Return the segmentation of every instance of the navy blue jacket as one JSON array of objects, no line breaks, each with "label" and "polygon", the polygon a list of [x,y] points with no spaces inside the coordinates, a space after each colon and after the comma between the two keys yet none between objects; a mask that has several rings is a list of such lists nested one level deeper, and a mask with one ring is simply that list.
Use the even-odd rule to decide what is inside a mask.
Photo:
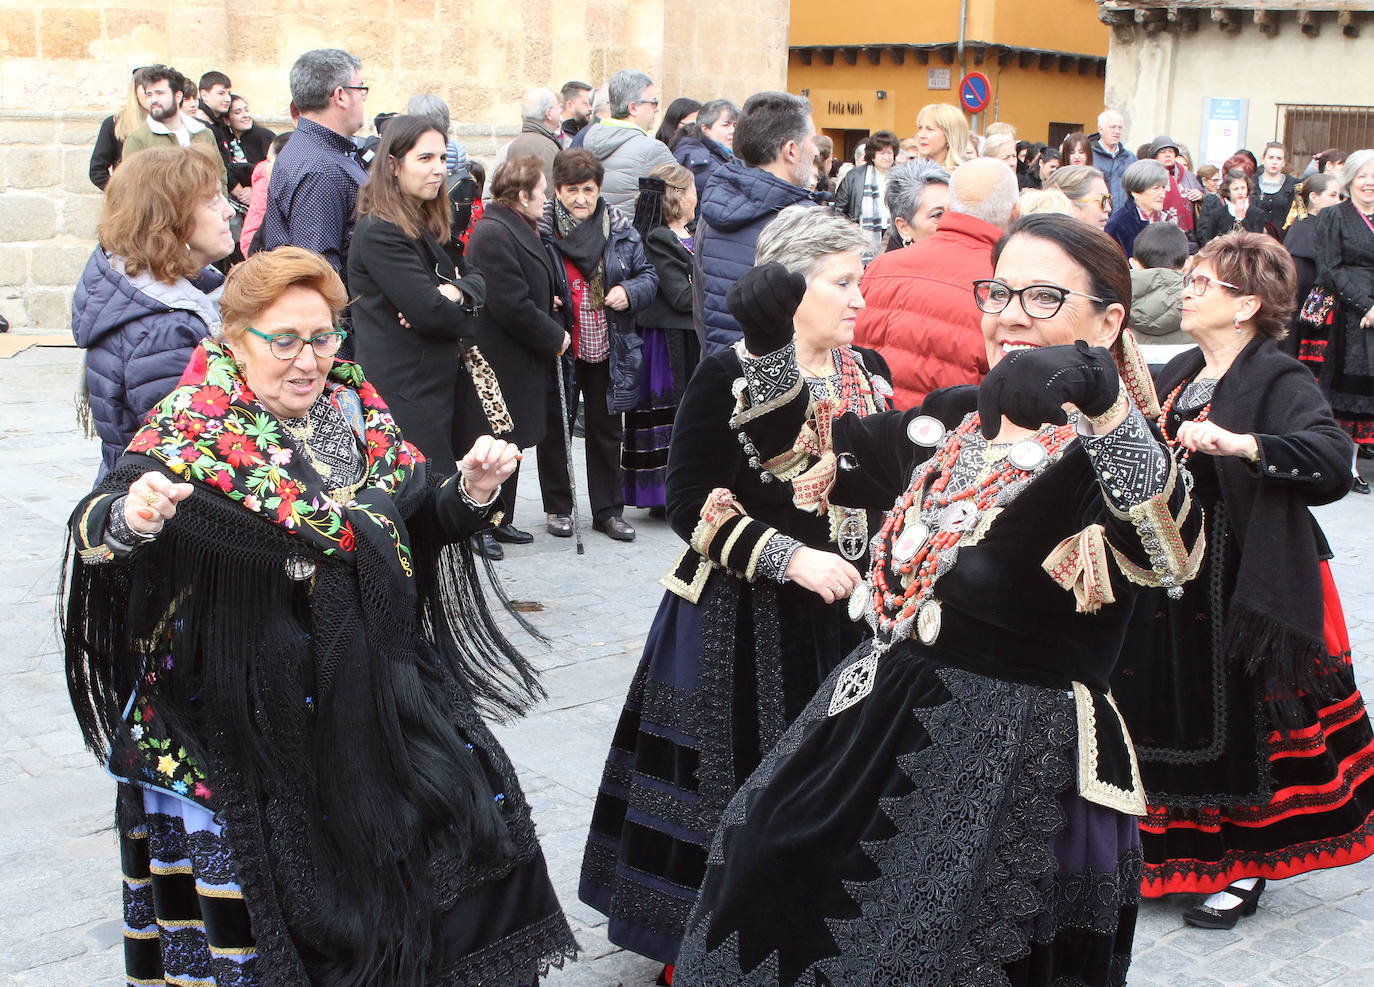
[{"label": "navy blue jacket", "polygon": [[[639,385],[642,362],[642,340],[638,333],[636,314],[644,309],[655,299],[658,289],[658,276],[653,265],[648,262],[641,237],[623,212],[608,203],[606,207],[610,215],[610,230],[604,253],[604,288],[607,293],[617,285],[623,286],[629,300],[629,308],[622,312],[606,307],[610,347],[608,359],[610,380],[606,397],[608,412],[615,413],[632,410],[639,401]],[[572,298],[564,259],[558,248],[558,238],[554,233],[554,206],[550,200],[539,224],[539,231],[553,262],[558,295],[563,299],[562,313],[568,332],[572,332],[574,321]]]},{"label": "navy blue jacket", "polygon": [[129,279],[118,260],[114,266],[101,248],[95,248],[74,293],[72,325],[75,343],[86,351],[86,376],[92,418],[102,443],[102,464],[97,478],[109,471],[153,406],[174,388],[199,341],[219,328],[218,299],[224,276],[207,266],[194,284],[183,279],[171,285],[154,280],[146,273]]},{"label": "navy blue jacket", "polygon": [[759,168],[748,168],[735,159],[719,167],[702,197],[700,216],[694,237],[694,278],[693,313],[694,325],[702,343],[703,356],[731,345],[743,335],[726,306],[726,294],[731,285],[754,265],[755,244],[761,230],[786,206],[815,201],[808,189],[788,183]]},{"label": "navy blue jacket", "polygon": [[1105,232],[1118,242],[1128,260],[1132,257],[1135,238],[1149,223],[1141,217],[1139,209],[1132,200],[1130,208],[1115,211],[1106,225]]},{"label": "navy blue jacket", "polygon": [[673,151],[676,160],[693,172],[698,199],[698,215],[700,210],[701,202],[710,179],[726,164],[733,159],[732,153],[720,143],[709,138],[698,139],[692,136],[682,136]]}]

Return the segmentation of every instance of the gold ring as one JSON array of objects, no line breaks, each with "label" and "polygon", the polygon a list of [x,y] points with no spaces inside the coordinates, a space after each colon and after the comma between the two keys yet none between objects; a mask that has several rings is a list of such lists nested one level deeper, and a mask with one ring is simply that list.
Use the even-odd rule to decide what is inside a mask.
[{"label": "gold ring", "polygon": [[157,505],[160,499],[161,495],[149,489],[141,494],[141,498],[148,506],[152,507]]}]

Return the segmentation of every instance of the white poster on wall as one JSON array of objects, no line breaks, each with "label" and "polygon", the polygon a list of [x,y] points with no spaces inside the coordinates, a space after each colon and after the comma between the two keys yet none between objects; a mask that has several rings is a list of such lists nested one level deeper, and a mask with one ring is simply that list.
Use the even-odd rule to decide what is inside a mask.
[{"label": "white poster on wall", "polygon": [[1245,144],[1249,98],[1225,98],[1209,97],[1203,102],[1201,156],[1199,161],[1193,162],[1194,168],[1203,163],[1219,166]]}]

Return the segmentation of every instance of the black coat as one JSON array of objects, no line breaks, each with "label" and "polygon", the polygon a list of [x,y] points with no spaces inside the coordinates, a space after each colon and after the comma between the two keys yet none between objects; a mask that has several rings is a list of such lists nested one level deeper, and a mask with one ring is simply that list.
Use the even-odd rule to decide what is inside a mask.
[{"label": "black coat", "polygon": [[[435,470],[446,475],[454,472],[457,458],[468,449],[462,443],[472,429],[458,420],[470,409],[471,382],[462,364],[462,346],[475,338],[475,311],[485,302],[486,288],[482,274],[465,269],[460,273],[429,232],[413,239],[392,223],[367,214],[357,222],[349,255],[349,286],[355,298],[351,306],[356,358],[391,410],[405,438],[417,446]],[[453,282],[464,294],[462,305],[442,296],[436,286]],[[410,324],[402,327],[398,313]]]},{"label": "black coat", "polygon": [[[1195,229],[1197,243],[1202,246],[1218,236],[1232,232],[1235,226],[1235,220],[1227,208],[1226,202],[1215,194],[1208,194],[1202,201],[1200,213]],[[1240,226],[1248,232],[1264,232],[1265,215],[1261,210],[1257,209],[1253,202]]]},{"label": "black coat", "polygon": [[664,329],[693,330],[692,311],[692,255],[668,226],[658,226],[648,232],[644,239],[645,254],[658,276],[658,290],[652,301],[638,314],[637,320],[640,326]]},{"label": "black coat", "polygon": [[[1293,202],[1298,181],[1295,177],[1285,174],[1280,189],[1274,193],[1267,193],[1258,187],[1252,197],[1252,209],[1257,209],[1262,215],[1266,224],[1272,224],[1274,234],[1282,239],[1284,225]],[[1258,232],[1266,232],[1262,224]]]},{"label": "black coat", "polygon": [[553,302],[557,281],[553,263],[535,230],[521,215],[493,201],[471,233],[466,252],[467,260],[486,277],[488,301],[475,320],[478,346],[496,373],[515,424],[514,441],[523,448],[537,445],[545,436],[546,410],[546,382],[566,336],[562,317],[554,314]]},{"label": "black coat", "polygon": [[[609,361],[610,380],[606,397],[608,412],[617,413],[632,410],[639,401],[639,376],[642,363],[642,341],[639,337],[637,315],[654,299],[658,285],[657,274],[646,258],[642,239],[623,212],[606,202],[606,207],[610,212],[610,230],[603,253],[604,269],[604,288],[607,293],[618,284],[625,289],[630,306],[623,312],[606,307],[610,346]],[[554,232],[554,207],[550,201],[539,224],[540,234],[550,252],[550,260],[554,267],[558,293],[563,299],[563,320],[570,333],[574,323],[572,297],[563,256],[559,250],[559,239]]]},{"label": "black coat", "polygon": [[249,165],[253,166],[266,159],[271,143],[277,135],[270,129],[255,124],[237,137],[240,146]]},{"label": "black coat", "polygon": [[113,169],[119,164],[122,158],[122,143],[116,135],[116,117],[112,114],[103,120],[99,129],[89,164],[89,176],[92,183],[103,191],[108,183]]}]

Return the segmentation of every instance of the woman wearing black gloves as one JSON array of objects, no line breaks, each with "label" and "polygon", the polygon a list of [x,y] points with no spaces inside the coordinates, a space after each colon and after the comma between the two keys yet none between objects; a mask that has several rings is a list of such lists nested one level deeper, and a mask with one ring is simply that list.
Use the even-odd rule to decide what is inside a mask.
[{"label": "woman wearing black gloves", "polygon": [[[738,344],[703,360],[687,387],[676,421],[669,457],[667,503],[669,521],[688,546],[663,580],[666,588],[609,751],[584,857],[579,897],[608,916],[607,936],[613,942],[669,965],[674,962],[721,814],[733,793],[806,704],[819,683],[860,639],[864,629],[849,622],[840,601],[856,583],[880,514],[842,509],[803,513],[792,505],[798,489],[781,477],[802,471],[803,459],[766,473],[740,425],[760,410],[745,384]],[[869,238],[846,219],[823,209],[787,208],[760,233],[756,254],[780,273],[785,310],[768,308],[766,297],[747,307],[794,337],[804,379],[794,376],[795,386],[825,409],[825,425],[842,413],[866,416],[886,407],[876,375],[887,371],[878,355],[849,345],[862,299],[858,286]],[[756,281],[751,287],[768,293],[775,285]]]},{"label": "woman wearing black gloves", "polygon": [[[431,469],[446,475],[457,471],[457,447],[470,430],[457,421],[474,386],[463,364],[465,349],[473,343],[475,312],[486,296],[483,275],[464,266],[460,273],[442,247],[450,238],[450,207],[444,191],[446,137],[430,120],[414,116],[397,116],[389,121],[372,165],[369,180],[359,191],[357,223],[349,253],[349,284],[357,296],[351,305],[357,357],[405,434],[429,460]],[[484,423],[476,431],[492,431]]]},{"label": "woman wearing black gloves", "polygon": [[1350,487],[1351,441],[1341,430],[1311,373],[1276,348],[1293,307],[1293,265],[1285,250],[1267,235],[1242,232],[1219,237],[1202,249],[1182,285],[1182,327],[1199,345],[1170,363],[1160,377],[1164,406],[1158,425],[1192,475],[1194,497],[1208,519],[1207,544],[1199,578],[1176,600],[1148,592],[1138,605],[1116,677],[1123,712],[1136,740],[1150,810],[1142,825],[1145,894],[1207,893],[1183,918],[1195,926],[1226,929],[1254,910],[1266,880],[1359,861],[1374,853],[1374,737],[1354,680],[1341,604],[1325,560],[1331,553],[1308,507],[1338,500]]},{"label": "woman wearing black gloves", "polygon": [[[872,565],[850,599],[852,616],[867,621],[876,636],[845,659],[737,794],[724,816],[678,962],[677,984],[953,983],[974,982],[1124,984],[1139,892],[1140,850],[1135,818],[1145,808],[1129,740],[1107,691],[1138,582],[1175,588],[1192,576],[1201,523],[1171,460],[1139,409],[1153,398],[1129,338],[1119,339],[1130,302],[1129,268],[1112,238],[1069,217],[1041,214],[1018,222],[994,253],[996,277],[974,286],[992,371],[981,386],[933,392],[919,411],[837,420],[832,436],[815,432],[792,347],[774,319],[734,310],[745,332],[744,376],[758,407],[743,429],[765,463],[805,461],[793,483],[798,506],[825,509],[832,503],[890,509],[874,543]],[[780,280],[777,272],[760,267],[740,282]]]}]

